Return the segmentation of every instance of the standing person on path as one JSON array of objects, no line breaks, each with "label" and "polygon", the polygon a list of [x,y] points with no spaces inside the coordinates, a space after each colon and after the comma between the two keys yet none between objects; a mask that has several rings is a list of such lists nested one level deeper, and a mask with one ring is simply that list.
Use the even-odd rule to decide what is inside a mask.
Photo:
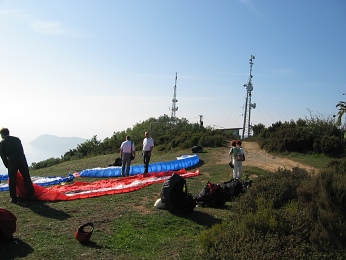
[{"label": "standing person on path", "polygon": [[240,158],[241,160],[239,161],[238,168],[239,169],[238,172],[239,180],[242,176],[242,163],[245,159],[245,155],[244,150],[242,147],[242,142],[241,140],[237,140],[236,143],[236,147],[238,147],[240,151]]},{"label": "standing person on path", "polygon": [[235,179],[239,179],[241,177],[239,172],[239,168],[241,163],[242,162],[237,160],[237,155],[240,154],[240,150],[237,146],[237,142],[236,140],[232,140],[231,143],[231,148],[229,154],[231,156],[233,164],[234,164],[233,173],[233,178]]},{"label": "standing person on path", "polygon": [[0,132],[2,139],[0,146],[0,155],[5,167],[8,168],[9,188],[11,200],[10,202],[16,204],[18,200],[16,192],[16,179],[18,170],[22,175],[27,192],[30,200],[35,200],[33,184],[29,173],[29,169],[26,158],[21,141],[19,138],[10,135],[9,129],[5,128],[1,128]]},{"label": "standing person on path", "polygon": [[143,141],[143,151],[144,169],[145,167],[144,173],[148,173],[148,169],[151,155],[154,145],[154,141],[153,140],[148,132],[145,132],[145,137]]},{"label": "standing person on path", "polygon": [[[135,147],[134,143],[130,140],[130,136],[126,136],[126,141],[122,142],[120,149],[120,156],[122,159],[122,176],[124,177],[126,176],[124,175],[129,176],[130,167],[131,163],[131,156],[132,154],[135,158]],[[126,170],[125,172],[125,168],[126,166]]]}]

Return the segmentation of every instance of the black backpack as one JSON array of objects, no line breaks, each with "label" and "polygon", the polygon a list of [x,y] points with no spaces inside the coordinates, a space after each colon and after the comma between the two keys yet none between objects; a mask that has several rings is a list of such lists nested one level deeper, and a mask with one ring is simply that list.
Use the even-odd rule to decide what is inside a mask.
[{"label": "black backpack", "polygon": [[227,201],[231,201],[234,197],[239,195],[251,186],[251,180],[241,181],[237,179],[232,179],[228,181],[221,184],[215,184],[208,182],[198,195],[196,195],[194,199],[199,206],[205,207],[209,207],[220,208],[224,206]]},{"label": "black backpack", "polygon": [[109,164],[108,167],[115,166],[122,166],[122,158],[118,157],[119,158],[116,158],[114,163],[113,164]]},{"label": "black backpack", "polygon": [[231,199],[232,196],[236,196],[242,193],[244,190],[243,182],[237,179],[232,179],[229,181],[225,182],[221,184],[220,185],[224,191],[228,193]]},{"label": "black backpack", "polygon": [[191,150],[192,150],[192,153],[202,153],[203,151],[203,147],[199,145],[195,146],[193,146]]},{"label": "black backpack", "polygon": [[165,209],[166,209],[173,213],[179,213],[192,212],[196,206],[196,203],[192,195],[187,191],[186,180],[178,174],[174,173],[169,179],[164,182],[161,192],[161,200],[165,205]]},{"label": "black backpack", "polygon": [[230,194],[223,189],[220,184],[214,184],[210,182],[209,181],[201,191],[200,193],[195,196],[196,203],[200,206],[205,207],[209,207],[220,208],[224,206],[226,202],[230,199]]}]

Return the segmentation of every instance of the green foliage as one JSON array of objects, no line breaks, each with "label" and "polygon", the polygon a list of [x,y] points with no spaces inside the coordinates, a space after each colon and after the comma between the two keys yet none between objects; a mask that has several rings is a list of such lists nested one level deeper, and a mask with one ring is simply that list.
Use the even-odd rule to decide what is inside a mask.
[{"label": "green foliage", "polygon": [[[330,160],[327,169],[321,171],[321,175],[311,176],[301,169],[289,171],[283,170],[273,173],[257,168],[243,165],[244,173],[259,176],[252,177],[253,185],[243,194],[231,202],[227,202],[225,208],[219,209],[198,207],[191,214],[173,215],[166,211],[154,209],[153,204],[159,196],[163,184],[155,184],[134,192],[79,200],[60,202],[22,202],[18,205],[8,203],[8,192],[0,192],[0,198],[6,208],[13,212],[17,217],[17,230],[15,234],[18,243],[4,243],[0,250],[2,259],[128,259],[316,259],[343,259],[346,252],[345,247],[341,242],[345,239],[345,180],[346,158]],[[218,163],[226,148],[209,147],[199,154],[202,163],[197,168],[202,172],[199,176],[187,179],[189,192],[197,195],[207,182],[221,183],[229,179],[230,168],[226,164]],[[48,174],[54,176],[66,176],[66,173],[106,165],[115,158],[112,154],[106,154],[69,161],[50,167]],[[89,244],[82,245],[73,237],[78,225],[89,221],[95,222],[95,229]],[[173,149],[169,153],[156,151],[153,156],[153,162],[166,161],[190,151]],[[31,176],[47,176],[47,169],[31,170]],[[85,178],[81,181],[91,182],[99,179]],[[307,161],[314,155],[305,154],[303,158]],[[328,157],[318,155],[322,160],[327,161]]]},{"label": "green foliage", "polygon": [[343,115],[346,113],[346,102],[342,101],[339,101],[337,105],[335,106],[337,107],[339,111],[338,112],[338,116],[337,121],[338,125],[341,125]]},{"label": "green foliage", "polygon": [[326,168],[331,169],[332,167],[335,171],[339,171],[341,172],[345,171],[346,167],[346,157],[342,157],[341,159],[335,160],[331,160]]},{"label": "green foliage", "polygon": [[273,207],[277,209],[285,205],[289,202],[297,199],[297,192],[296,190],[300,183],[308,178],[308,174],[304,169],[296,168],[291,171],[284,169],[280,169],[274,173],[261,176],[256,179],[256,185],[254,185],[243,195],[242,199],[235,207],[235,211],[245,213],[249,212],[253,213],[258,210],[258,200],[264,199],[271,202]]},{"label": "green foliage", "polygon": [[88,140],[83,143],[78,145],[77,148],[77,152],[81,153],[83,157],[84,156],[97,155],[99,151],[99,147],[101,142],[98,139],[97,141],[97,136],[94,136],[92,139]]},{"label": "green foliage", "polygon": [[346,158],[344,158],[337,163],[335,162],[327,168],[321,171],[318,176],[314,177],[311,181],[299,187],[298,192],[300,203],[304,205],[309,209],[308,214],[314,223],[312,228],[311,239],[315,246],[325,249],[333,247],[338,248],[344,248],[345,246],[344,242],[346,239],[346,177]]},{"label": "green foliage", "polygon": [[258,230],[263,233],[273,232],[281,229],[280,224],[274,213],[273,202],[274,201],[268,200],[267,201],[264,197],[260,197],[257,201],[257,209],[255,213],[246,213],[238,219],[239,221],[239,230],[242,230],[243,233],[248,233],[254,230]]},{"label": "green foliage", "polygon": [[208,259],[318,259],[342,259],[345,253],[346,247],[344,243],[346,234],[346,177],[345,172],[346,158],[334,163],[327,169],[317,176],[310,176],[303,170],[296,168],[291,171],[283,170],[258,177],[250,188],[231,209],[236,212],[221,224],[216,224],[209,230],[202,232],[199,240],[203,250],[203,258]]},{"label": "green foliage", "polygon": [[325,136],[327,135],[323,136],[321,140],[320,147],[321,151],[325,154],[334,155],[336,156],[342,154],[344,148],[341,142],[340,143],[340,138],[336,136]]},{"label": "green foliage", "polygon": [[263,128],[261,124],[254,126],[260,147],[270,152],[277,152],[281,153],[286,152],[311,153],[323,153],[332,156],[341,156],[344,152],[344,146],[342,142],[342,132],[334,119],[327,119],[315,116],[310,119],[300,119],[296,121],[291,120],[290,122],[278,122],[267,128]]},{"label": "green foliage", "polygon": [[[55,164],[76,159],[87,158],[98,155],[115,153],[119,153],[121,143],[125,140],[126,136],[129,134],[136,147],[136,150],[142,150],[142,142],[145,132],[150,132],[154,140],[156,150],[169,152],[173,149],[190,149],[196,145],[201,145],[205,147],[218,147],[223,146],[224,142],[236,137],[221,130],[214,130],[209,127],[202,127],[196,123],[190,123],[184,118],[177,118],[174,123],[169,116],[165,115],[158,118],[151,118],[135,125],[133,128],[129,128],[125,131],[118,132],[114,132],[111,138],[106,138],[102,141],[97,139],[97,136],[78,145],[76,149],[72,149],[64,154],[61,159],[54,160]],[[52,158],[48,161],[44,161],[39,163],[33,163],[31,167],[33,170],[52,165]]]},{"label": "green foliage", "polygon": [[55,158],[50,158],[48,159],[47,159],[43,161],[36,163],[32,163],[31,168],[32,169],[39,169],[54,166],[52,165],[56,165],[59,164],[62,160],[63,159]]},{"label": "green foliage", "polygon": [[253,129],[253,135],[254,137],[258,136],[266,129],[264,124],[260,123],[258,124],[253,126],[252,131]]}]

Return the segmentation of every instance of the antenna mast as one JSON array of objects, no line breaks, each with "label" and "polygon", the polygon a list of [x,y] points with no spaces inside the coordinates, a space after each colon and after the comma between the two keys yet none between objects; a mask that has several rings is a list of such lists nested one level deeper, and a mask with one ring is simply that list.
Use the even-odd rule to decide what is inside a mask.
[{"label": "antenna mast", "polygon": [[174,93],[172,101],[171,117],[171,119],[174,123],[175,122],[176,112],[178,110],[178,106],[177,108],[176,103],[179,101],[176,99],[176,95],[177,81],[177,72],[176,74],[175,80]]},{"label": "antenna mast", "polygon": [[250,122],[251,108],[254,108],[255,110],[256,104],[257,103],[251,104],[251,93],[253,89],[252,80],[252,69],[253,61],[255,58],[255,56],[251,55],[249,62],[250,66],[250,74],[248,84],[244,84],[243,86],[246,87],[247,93],[246,101],[245,105],[244,122],[243,127],[242,138],[243,140],[245,136],[249,137],[250,136],[251,128]]},{"label": "antenna mast", "polygon": [[200,127],[203,127],[203,115],[199,115],[200,119]]}]

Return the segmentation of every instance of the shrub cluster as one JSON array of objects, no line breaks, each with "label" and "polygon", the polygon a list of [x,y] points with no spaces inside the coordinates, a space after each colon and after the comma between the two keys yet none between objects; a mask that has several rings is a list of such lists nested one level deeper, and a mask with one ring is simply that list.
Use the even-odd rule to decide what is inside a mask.
[{"label": "shrub cluster", "polygon": [[51,166],[59,164],[62,160],[63,159],[57,158],[51,158],[47,159],[43,161],[37,162],[39,163],[34,162],[30,167],[32,169],[38,169],[42,168],[51,167]]},{"label": "shrub cluster", "polygon": [[321,259],[342,259],[346,251],[346,246],[344,242],[346,238],[346,199],[344,195],[346,191],[346,169],[342,165],[346,162],[340,162],[339,164],[332,166],[318,176],[311,176],[304,170],[296,168],[291,171],[285,170],[279,170],[275,173],[258,177],[251,187],[231,208],[234,213],[229,218],[221,224],[217,224],[201,234],[200,240],[203,251],[203,258],[208,259]]},{"label": "shrub cluster", "polygon": [[298,188],[299,200],[300,204],[305,205],[309,217],[313,222],[310,239],[315,246],[322,250],[327,250],[330,248],[336,248],[336,249],[345,247],[346,235],[346,158],[343,158],[320,172],[318,177],[303,185]]},{"label": "shrub cluster", "polygon": [[130,135],[132,140],[136,146],[136,150],[141,150],[142,141],[144,137],[144,132],[150,132],[155,142],[155,149],[162,151],[170,151],[173,149],[187,149],[197,145],[200,145],[206,147],[218,147],[223,146],[226,140],[235,139],[240,138],[231,133],[221,130],[215,130],[210,127],[204,127],[196,123],[191,123],[184,118],[181,119],[177,118],[173,123],[171,118],[166,115],[157,118],[150,118],[144,122],[138,123],[132,128],[128,128],[126,131],[116,132],[113,133],[112,137],[106,138],[102,141],[98,140],[96,136],[76,146],[78,147],[67,152],[60,158],[53,158],[37,163],[33,163],[31,166],[32,169],[37,169],[54,165],[66,161],[105,154],[119,153],[120,145],[125,139],[127,135]]},{"label": "shrub cluster", "polygon": [[343,132],[335,121],[334,119],[325,119],[314,118],[307,120],[300,119],[296,121],[284,122],[278,122],[267,128],[266,128],[261,124],[254,126],[254,134],[258,139],[260,147],[270,152],[284,152],[315,153],[323,153],[332,156],[339,156],[344,153],[343,136]]},{"label": "shrub cluster", "polygon": [[253,185],[243,196],[241,202],[235,205],[235,211],[243,213],[253,213],[257,211],[258,200],[261,199],[272,202],[272,207],[276,209],[281,207],[285,205],[289,202],[293,200],[297,199],[297,189],[301,184],[301,183],[309,178],[307,172],[303,169],[299,168],[295,168],[292,170],[282,169],[278,169],[275,173],[267,174],[261,177],[256,181],[256,185]]}]

